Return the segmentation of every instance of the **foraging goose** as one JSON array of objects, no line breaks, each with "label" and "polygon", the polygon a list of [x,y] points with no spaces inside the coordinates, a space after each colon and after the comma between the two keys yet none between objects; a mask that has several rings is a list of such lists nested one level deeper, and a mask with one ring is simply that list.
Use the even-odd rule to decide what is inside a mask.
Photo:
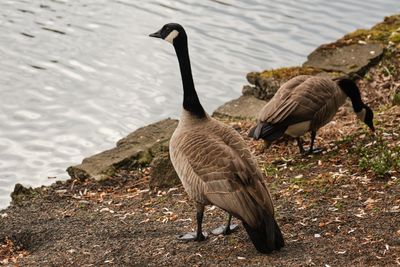
[{"label": "foraging goose", "polygon": [[187,42],[187,36],[182,26],[178,24],[171,23],[165,25],[157,32],[149,36],[163,39],[173,44],[178,58],[183,86],[183,108],[179,123],[170,140],[170,156],[174,167],[188,195],[196,202],[197,234],[193,239],[199,241],[206,239],[202,231],[202,222],[205,205],[215,205],[229,213],[228,222],[225,233],[229,232],[231,214],[241,220],[256,249],[263,253],[269,253],[284,246],[284,241],[280,230],[274,217],[274,209],[270,194],[265,183],[265,176],[260,170],[240,134],[230,127],[210,117],[205,111],[201,105],[194,86],[189,57]]},{"label": "foraging goose", "polygon": [[311,143],[308,153],[315,153],[321,151],[313,148],[317,130],[332,120],[340,106],[343,105],[348,96],[352,103],[353,109],[359,119],[365,123],[372,131],[375,131],[373,123],[373,111],[362,101],[359,89],[355,82],[346,78],[340,78],[335,81],[329,78],[305,75],[301,75],[291,79],[282,85],[271,100],[259,112],[257,125],[250,130],[249,136],[257,140],[261,138],[268,142],[276,140],[285,134],[296,138],[301,153],[305,152],[301,138],[306,132],[311,131]]}]

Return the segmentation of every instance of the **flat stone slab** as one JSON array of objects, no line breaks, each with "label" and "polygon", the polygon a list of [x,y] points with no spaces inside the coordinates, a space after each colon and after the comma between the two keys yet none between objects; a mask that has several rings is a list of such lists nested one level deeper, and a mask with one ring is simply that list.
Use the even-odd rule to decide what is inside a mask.
[{"label": "flat stone slab", "polygon": [[268,102],[258,99],[251,95],[243,95],[238,98],[230,101],[224,104],[215,110],[213,114],[214,117],[219,117],[221,118],[226,117],[244,119],[256,119],[256,118],[261,108]]},{"label": "flat stone slab", "polygon": [[363,75],[374,64],[378,62],[383,53],[384,48],[382,44],[374,43],[369,43],[365,44],[353,44],[346,46],[329,47],[321,46],[314,51],[308,56],[308,60],[302,65],[305,66],[321,69],[327,71],[341,72],[350,75],[354,74]]},{"label": "flat stone slab", "polygon": [[71,178],[82,179],[93,178],[97,180],[102,180],[113,174],[118,169],[126,169],[133,168],[150,163],[155,155],[160,151],[168,150],[168,143],[170,138],[178,123],[178,120],[166,119],[138,129],[124,138],[117,142],[116,147],[84,159],[81,164],[69,167],[67,171]]}]

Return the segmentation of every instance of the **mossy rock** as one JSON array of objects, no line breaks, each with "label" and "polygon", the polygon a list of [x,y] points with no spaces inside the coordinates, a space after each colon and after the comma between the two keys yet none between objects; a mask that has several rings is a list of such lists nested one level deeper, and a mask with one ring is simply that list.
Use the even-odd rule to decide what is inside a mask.
[{"label": "mossy rock", "polygon": [[298,75],[314,75],[318,74],[322,72],[322,70],[311,67],[304,67],[297,66],[293,67],[287,67],[275,69],[266,70],[261,72],[252,72],[248,73],[246,77],[249,83],[255,85],[250,91],[248,87],[246,87],[246,94],[250,94],[249,92],[259,99],[266,100],[270,99],[276,92],[283,83]]},{"label": "mossy rock", "polygon": [[393,31],[389,37],[389,41],[390,41],[394,43],[400,43],[400,32],[398,31],[394,32]]},{"label": "mossy rock", "polygon": [[377,24],[369,29],[359,29],[345,35],[336,41],[331,43],[322,45],[310,54],[307,61],[303,65],[322,69],[326,71],[337,71],[342,72],[349,76],[361,77],[373,66],[382,60],[382,58],[390,57],[390,49],[386,49],[392,44],[400,44],[400,14],[385,17],[383,22]]},{"label": "mossy rock", "polygon": [[320,46],[309,55],[308,54],[307,61],[302,65],[321,69],[330,72],[338,72],[346,74],[348,76],[363,76],[369,69],[371,67],[379,62],[383,55],[384,49],[384,45],[377,43],[370,43],[366,44],[350,44],[350,45],[332,48],[328,48],[325,46]]},{"label": "mossy rock", "polygon": [[322,71],[311,67],[305,67],[295,66],[293,67],[286,67],[275,69],[266,70],[261,72],[251,72],[247,74],[247,80],[252,84],[256,84],[256,80],[259,79],[266,79],[270,78],[278,80],[288,80],[296,76],[301,75],[314,75]]},{"label": "mossy rock", "polygon": [[25,201],[31,199],[37,195],[38,195],[38,192],[36,191],[31,187],[25,187],[19,183],[17,183],[14,188],[13,192],[11,194],[12,203],[16,205],[20,205]]},{"label": "mossy rock", "polygon": [[[131,169],[135,169],[139,167],[142,167],[146,166],[151,163],[151,162],[153,158],[152,153],[148,150],[141,150],[143,151],[139,151],[135,154],[134,154],[130,157],[128,157],[114,164],[113,165],[113,169],[117,170],[118,169],[123,169],[127,170]],[[115,171],[112,172],[107,174],[111,176]]]},{"label": "mossy rock", "polygon": [[178,185],[180,182],[179,178],[173,166],[169,156],[169,152],[163,152],[165,153],[159,154],[155,157],[150,165],[150,175],[149,184],[150,188],[169,188]]},{"label": "mossy rock", "polygon": [[359,29],[347,34],[342,38],[331,44],[325,45],[325,47],[338,47],[361,42],[377,42],[385,44],[389,44],[389,41],[396,43],[400,43],[400,38],[398,34],[400,30],[400,14],[396,14],[391,16],[385,17],[383,22],[377,24],[369,29]]},{"label": "mossy rock", "polygon": [[118,141],[116,147],[84,159],[81,164],[69,167],[67,171],[71,178],[83,180],[85,179],[92,178],[98,180],[104,180],[111,176],[120,169],[126,170],[130,170],[149,165],[153,159],[157,154],[167,150],[169,140],[178,123],[176,120],[166,119],[138,129],[124,138]]},{"label": "mossy rock", "polygon": [[212,116],[217,118],[222,119],[228,118],[232,120],[246,120],[251,119],[253,120],[257,118],[259,112],[266,103],[265,101],[256,98],[252,95],[246,94],[225,103],[219,107],[213,112]]}]

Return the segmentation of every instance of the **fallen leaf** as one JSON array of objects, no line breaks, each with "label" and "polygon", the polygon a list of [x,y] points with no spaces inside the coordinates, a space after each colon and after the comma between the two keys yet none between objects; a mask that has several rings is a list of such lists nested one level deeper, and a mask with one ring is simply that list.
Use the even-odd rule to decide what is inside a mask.
[{"label": "fallen leaf", "polygon": [[105,212],[115,213],[114,212],[114,211],[106,207],[107,208],[104,208],[100,209],[100,213]]},{"label": "fallen leaf", "polygon": [[371,198],[368,198],[364,203],[365,205],[377,202],[377,201]]},{"label": "fallen leaf", "polygon": [[151,219],[148,218],[144,220],[139,222],[139,224],[145,223],[149,221]]}]

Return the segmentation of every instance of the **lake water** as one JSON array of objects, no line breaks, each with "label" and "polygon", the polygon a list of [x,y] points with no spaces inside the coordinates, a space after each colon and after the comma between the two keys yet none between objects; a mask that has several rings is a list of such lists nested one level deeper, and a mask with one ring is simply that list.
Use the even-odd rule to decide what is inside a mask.
[{"label": "lake water", "polygon": [[302,64],[309,53],[319,45],[337,39],[345,33],[361,27],[369,27],[382,20],[384,16],[400,11],[399,0],[328,1],[320,0],[247,1],[229,0],[198,1],[192,0],[43,0],[39,1],[21,0],[0,0],[0,207],[5,207],[9,201],[9,195],[15,183],[36,186],[52,183],[56,179],[67,179],[66,167],[79,163],[85,157],[112,147],[117,140],[141,126],[168,117],[179,117],[182,99],[181,84],[177,62],[173,49],[168,43],[147,36],[169,22],[178,22],[185,26],[189,39],[189,44],[195,83],[204,107],[210,112],[223,103],[240,95],[246,72],[269,68]]}]

